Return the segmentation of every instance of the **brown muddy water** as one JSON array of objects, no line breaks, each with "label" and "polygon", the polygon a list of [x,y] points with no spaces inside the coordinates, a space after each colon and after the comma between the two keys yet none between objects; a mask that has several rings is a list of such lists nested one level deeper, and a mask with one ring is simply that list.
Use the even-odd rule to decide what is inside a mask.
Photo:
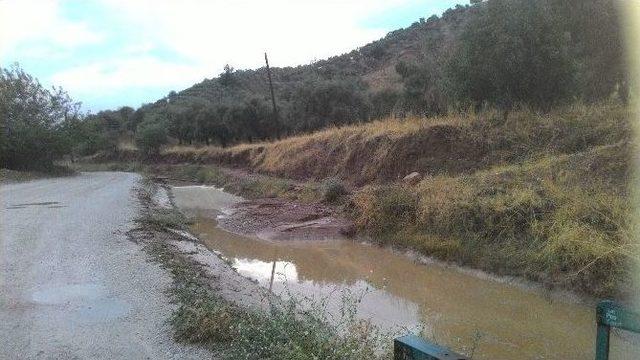
[{"label": "brown muddy water", "polygon": [[[182,210],[195,218],[191,231],[202,240],[210,250],[220,253],[241,274],[286,297],[293,296],[318,302],[326,300],[328,317],[336,313],[345,296],[357,299],[358,317],[370,320],[384,330],[396,334],[402,334],[422,328],[424,335],[437,343],[467,354],[473,353],[475,359],[594,359],[595,335],[595,316],[594,305],[565,294],[552,294],[518,282],[494,278],[481,273],[435,263],[418,263],[410,257],[388,249],[354,241],[296,241],[274,242],[233,234],[217,227],[217,217],[230,215],[232,206],[242,199],[212,187],[186,186],[173,188],[174,202]],[[612,337],[612,359],[640,359],[640,339],[628,334],[615,333]]]}]

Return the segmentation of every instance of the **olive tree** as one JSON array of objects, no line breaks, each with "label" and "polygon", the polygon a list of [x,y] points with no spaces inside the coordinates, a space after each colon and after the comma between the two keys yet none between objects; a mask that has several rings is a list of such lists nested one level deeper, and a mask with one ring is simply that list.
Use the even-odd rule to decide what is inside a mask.
[{"label": "olive tree", "polygon": [[60,88],[47,89],[36,79],[22,70],[20,66],[16,64],[8,68],[0,68],[0,166],[13,169],[36,169],[45,170],[52,167],[54,161],[71,150],[71,141],[68,137],[66,132],[62,131],[64,122],[78,117],[79,111],[79,103],[73,102],[66,92]]},{"label": "olive tree", "polygon": [[146,121],[140,125],[136,134],[135,141],[138,148],[147,155],[159,154],[161,147],[168,143],[168,137],[165,123],[162,121]]},{"label": "olive tree", "polygon": [[573,88],[574,73],[573,64],[569,51],[569,44],[559,23],[547,1],[511,0],[489,0],[481,5],[478,12],[473,15],[460,37],[457,52],[452,58],[449,68],[449,74],[455,87],[459,99],[479,105],[485,102],[506,110],[517,104],[523,104],[545,110],[569,97]]}]

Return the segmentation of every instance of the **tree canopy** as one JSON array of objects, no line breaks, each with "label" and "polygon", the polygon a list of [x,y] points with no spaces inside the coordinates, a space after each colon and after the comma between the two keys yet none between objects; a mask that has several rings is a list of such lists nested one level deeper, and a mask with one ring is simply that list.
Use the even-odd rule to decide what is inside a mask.
[{"label": "tree canopy", "polygon": [[0,68],[0,164],[4,167],[15,169],[45,169],[51,167],[54,161],[70,151],[71,143],[66,130],[67,123],[77,119],[79,110],[79,104],[70,99],[66,92],[59,88],[47,89],[40,84],[38,80],[24,72],[18,65],[7,68]]}]

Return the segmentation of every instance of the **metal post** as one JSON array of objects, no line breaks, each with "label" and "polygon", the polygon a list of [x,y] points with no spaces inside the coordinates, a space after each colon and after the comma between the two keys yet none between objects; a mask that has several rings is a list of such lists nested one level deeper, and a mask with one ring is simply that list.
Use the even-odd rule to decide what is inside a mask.
[{"label": "metal post", "polygon": [[612,301],[606,300],[598,303],[596,310],[597,331],[596,346],[596,360],[608,360],[610,347],[610,332],[612,327],[636,333],[640,333],[640,314],[631,311]]},{"label": "metal post", "polygon": [[606,325],[602,324],[597,325],[596,349],[596,353],[595,360],[609,360],[610,341],[610,327]]}]

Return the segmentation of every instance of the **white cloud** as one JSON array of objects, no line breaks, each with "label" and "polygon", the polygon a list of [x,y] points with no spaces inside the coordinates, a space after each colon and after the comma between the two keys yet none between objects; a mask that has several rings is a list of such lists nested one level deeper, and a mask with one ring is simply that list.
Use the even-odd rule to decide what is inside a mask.
[{"label": "white cloud", "polygon": [[80,45],[99,43],[102,39],[102,35],[92,31],[86,22],[74,22],[64,19],[60,14],[58,0],[1,0],[0,5],[0,59],[21,45],[32,44],[38,49],[27,49],[22,56],[33,55],[37,56],[50,55],[55,51],[64,51]]},{"label": "white cloud", "polygon": [[186,83],[191,84],[202,80],[205,69],[188,65],[172,63],[148,56],[134,58],[110,60],[72,68],[55,74],[51,78],[51,83],[63,84],[65,89],[78,94],[84,94],[97,91],[107,94],[112,94],[126,88],[173,87],[178,87]]},{"label": "white cloud", "polygon": [[385,35],[385,29],[365,29],[359,24],[371,14],[378,13],[410,0],[389,0],[319,1],[315,0],[227,1],[209,1],[187,0],[178,2],[146,0],[135,1],[123,0],[105,0],[105,4],[118,11],[136,25],[136,31],[191,60],[219,69],[227,62],[239,68],[254,68],[262,65],[262,52],[268,50],[275,65],[295,65],[341,53]]}]

